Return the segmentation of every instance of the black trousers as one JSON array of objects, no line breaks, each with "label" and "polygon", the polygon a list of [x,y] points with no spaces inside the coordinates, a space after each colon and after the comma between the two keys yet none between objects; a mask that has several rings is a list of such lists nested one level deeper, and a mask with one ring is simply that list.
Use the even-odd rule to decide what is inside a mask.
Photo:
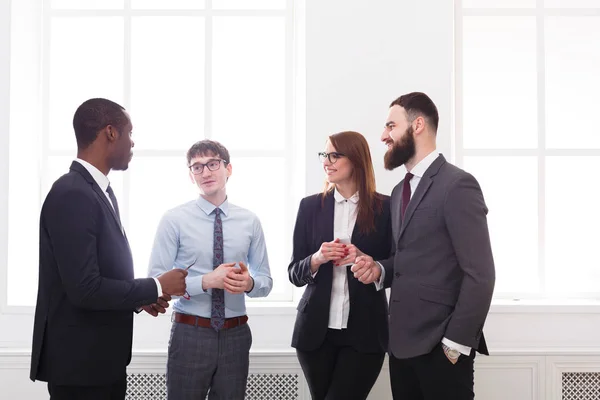
[{"label": "black trousers", "polygon": [[124,400],[126,395],[126,388],[127,386],[126,375],[120,380],[111,385],[101,386],[71,386],[55,385],[51,383],[48,383],[48,389],[50,396],[50,400]]},{"label": "black trousers", "polygon": [[384,353],[360,353],[350,346],[346,330],[329,329],[323,344],[316,350],[308,352],[297,350],[297,355],[309,387],[313,400],[365,400],[379,376],[385,355]]},{"label": "black trousers", "polygon": [[471,350],[471,356],[461,355],[456,364],[452,364],[447,358],[443,351],[440,343],[431,353],[408,359],[397,359],[391,354],[389,358],[390,376],[393,399],[406,400],[474,400],[473,388],[474,382],[474,366],[475,350]]}]

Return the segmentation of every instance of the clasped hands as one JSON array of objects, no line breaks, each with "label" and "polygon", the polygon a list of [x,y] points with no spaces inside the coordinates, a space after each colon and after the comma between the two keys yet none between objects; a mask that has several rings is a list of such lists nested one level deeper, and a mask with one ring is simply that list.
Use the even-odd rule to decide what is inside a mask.
[{"label": "clasped hands", "polygon": [[[211,272],[203,276],[203,290],[214,289],[223,289],[232,294],[240,294],[251,291],[254,286],[254,280],[250,275],[247,267],[245,263],[239,262],[240,268],[235,268],[236,263],[225,263],[220,265]],[[141,307],[149,314],[154,316],[165,313],[168,307],[173,295],[180,296],[185,294],[186,290],[185,278],[188,272],[184,269],[174,269],[159,276],[158,278],[163,290],[163,295],[159,297],[156,303]]]},{"label": "clasped hands", "polygon": [[235,267],[236,263],[225,263],[220,265],[211,272],[203,276],[203,289],[223,289],[232,294],[240,294],[251,291],[254,286],[254,280],[250,275],[247,267],[244,262],[239,262],[239,268]]},{"label": "clasped hands", "polygon": [[380,265],[375,262],[371,256],[365,254],[352,244],[345,244],[341,243],[338,237],[333,242],[323,242],[318,251],[313,254],[311,261],[311,270],[314,274],[322,264],[331,261],[334,266],[340,266],[352,264],[351,270],[355,278],[365,284],[369,284],[379,280],[381,273]]}]

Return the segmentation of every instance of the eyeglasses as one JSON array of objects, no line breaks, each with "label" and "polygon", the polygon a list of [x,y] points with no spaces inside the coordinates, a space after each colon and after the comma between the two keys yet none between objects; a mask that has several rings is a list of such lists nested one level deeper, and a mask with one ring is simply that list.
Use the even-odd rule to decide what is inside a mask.
[{"label": "eyeglasses", "polygon": [[331,153],[323,152],[319,152],[318,155],[322,163],[327,159],[328,159],[331,164],[335,164],[340,158],[345,157],[345,154],[337,152],[329,152]]},{"label": "eyeglasses", "polygon": [[190,166],[189,167],[190,171],[195,175],[198,175],[202,173],[204,169],[204,167],[206,167],[211,171],[215,171],[219,169],[221,164],[221,160],[226,166],[229,163],[225,160],[219,159],[214,159],[209,161],[209,162],[205,164],[199,163],[195,163]]}]

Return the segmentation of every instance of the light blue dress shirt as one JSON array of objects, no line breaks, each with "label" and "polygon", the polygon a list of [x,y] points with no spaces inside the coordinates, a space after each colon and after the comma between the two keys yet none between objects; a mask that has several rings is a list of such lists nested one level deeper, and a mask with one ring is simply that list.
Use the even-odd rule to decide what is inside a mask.
[{"label": "light blue dress shirt", "polygon": [[[186,282],[190,300],[181,297],[174,301],[173,309],[178,312],[207,318],[211,317],[211,289],[204,291],[202,287],[203,276],[213,270],[213,235],[216,206],[201,197],[196,200],[188,202],[166,212],[159,223],[149,264],[149,276],[155,277],[173,268],[184,268],[194,263],[188,271]],[[243,262],[247,265],[250,273],[254,280],[254,287],[247,295],[251,297],[266,297],[272,289],[272,281],[263,231],[258,217],[250,211],[232,204],[226,200],[219,207],[222,211],[221,215],[223,230],[224,263]],[[225,317],[230,318],[245,315],[246,311],[244,294],[231,294],[225,290]]]}]

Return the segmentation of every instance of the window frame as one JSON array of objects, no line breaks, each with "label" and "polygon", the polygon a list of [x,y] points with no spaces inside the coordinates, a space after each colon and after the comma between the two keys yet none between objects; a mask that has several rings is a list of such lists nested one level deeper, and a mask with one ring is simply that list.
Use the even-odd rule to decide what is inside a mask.
[{"label": "window frame", "polygon": [[[239,158],[258,159],[284,157],[288,166],[285,171],[285,193],[278,193],[278,201],[284,201],[285,227],[286,237],[284,254],[291,254],[291,239],[297,202],[304,194],[305,183],[300,172],[304,167],[304,124],[305,100],[302,91],[305,85],[304,58],[304,1],[284,0],[284,9],[212,9],[212,0],[204,0],[205,6],[202,10],[173,9],[141,10],[131,8],[132,0],[124,0],[124,8],[106,10],[88,9],[76,10],[51,8],[51,0],[31,3],[37,8],[31,11],[31,16],[41,23],[42,34],[38,43],[41,63],[39,67],[40,77],[39,133],[37,138],[39,159],[32,167],[39,186],[39,208],[31,212],[38,214],[46,194],[45,187],[49,187],[47,168],[49,157],[74,157],[73,150],[53,150],[50,145],[49,108],[49,92],[50,38],[51,20],[55,17],[124,17],[123,107],[130,110],[131,96],[131,56],[132,18],[144,16],[202,16],[205,22],[204,121],[204,138],[210,139],[212,130],[212,48],[213,38],[212,23],[213,17],[242,16],[255,17],[283,17],[285,25],[285,131],[283,139],[283,150],[230,150],[232,160]],[[8,245],[9,228],[8,217],[9,211],[8,195],[0,197],[0,210],[6,210],[6,228],[0,231],[0,249],[6,249],[5,256],[0,262],[0,314],[33,314],[34,306],[9,304],[7,289],[9,284]],[[280,312],[282,307],[292,306],[298,297],[298,291],[286,281],[279,283],[284,286],[284,292],[259,299],[247,299],[247,306],[258,308],[260,314],[270,315],[274,311],[267,309],[272,306]],[[124,228],[129,227],[130,191],[130,171],[125,171],[122,175],[123,191],[120,195],[120,205]],[[135,158],[183,157],[187,148],[174,150],[136,149]],[[274,260],[270,258],[271,272],[282,267],[279,263],[286,260]],[[6,187],[9,188],[9,173],[10,163],[6,156]],[[7,124],[7,142],[11,135],[10,125]],[[7,114],[10,115],[10,97],[8,95]],[[7,23],[8,36],[10,45],[11,27]],[[11,20],[12,14],[10,8],[7,17]],[[186,169],[182,167],[182,174],[187,174]]]},{"label": "window frame", "polygon": [[[534,8],[501,8],[497,7],[473,8],[463,8],[463,0],[455,0],[455,23],[454,120],[454,131],[452,147],[454,159],[458,166],[464,166],[464,157],[475,156],[495,156],[536,157],[538,169],[537,186],[538,256],[537,281],[540,289],[537,293],[517,292],[502,292],[494,294],[494,302],[504,306],[524,300],[529,305],[545,305],[561,299],[581,299],[586,305],[588,300],[597,299],[599,295],[589,292],[578,292],[555,294],[548,292],[546,286],[546,259],[545,250],[546,224],[546,202],[545,198],[547,171],[546,166],[546,158],[550,156],[600,156],[600,149],[546,149],[546,78],[545,29],[546,17],[575,17],[600,16],[600,2],[597,8],[545,8],[545,0],[536,0]],[[464,112],[463,73],[463,17],[491,17],[535,17],[536,23],[537,113],[536,117],[538,129],[537,136],[537,147],[532,149],[505,148],[497,149],[465,149],[463,145]],[[497,270],[502,266],[495,265]]]}]

